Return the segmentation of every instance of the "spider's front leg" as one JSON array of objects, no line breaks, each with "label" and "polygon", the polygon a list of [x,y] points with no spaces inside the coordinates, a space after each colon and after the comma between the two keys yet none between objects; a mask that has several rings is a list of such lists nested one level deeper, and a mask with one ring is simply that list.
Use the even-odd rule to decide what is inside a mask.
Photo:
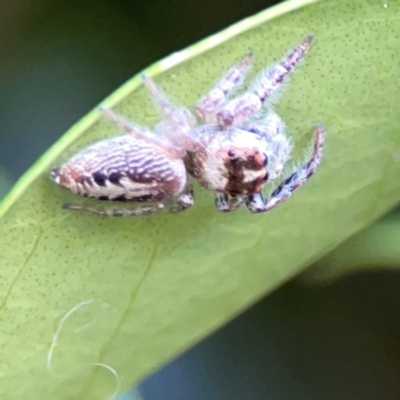
[{"label": "spider's front leg", "polygon": [[243,196],[233,196],[226,193],[215,193],[214,202],[217,209],[222,212],[229,212],[237,210],[244,202],[244,200]]},{"label": "spider's front leg", "polygon": [[268,67],[261,71],[256,78],[252,81],[248,90],[243,94],[233,99],[223,106],[223,108],[218,112],[216,117],[219,125],[224,128],[237,124],[252,115],[260,111],[264,103],[274,95],[288,76],[299,63],[311,46],[313,40],[313,36],[307,36],[303,41],[286,55],[282,57],[280,61],[271,67]]},{"label": "spider's front leg", "polygon": [[302,166],[294,173],[275,189],[267,200],[264,199],[261,193],[256,193],[247,197],[246,201],[246,205],[251,212],[254,213],[266,212],[274,208],[289,198],[294,191],[300,187],[314,174],[317,167],[320,163],[322,157],[324,141],[324,128],[322,125],[318,125],[315,130],[315,142],[312,156],[309,161]]}]

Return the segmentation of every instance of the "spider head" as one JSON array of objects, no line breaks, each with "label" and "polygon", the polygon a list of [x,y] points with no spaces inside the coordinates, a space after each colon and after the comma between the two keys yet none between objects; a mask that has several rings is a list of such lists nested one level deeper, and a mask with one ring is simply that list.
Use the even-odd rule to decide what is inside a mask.
[{"label": "spider head", "polygon": [[271,150],[268,141],[261,135],[235,127],[224,129],[218,125],[208,125],[201,128],[195,132],[205,144],[199,150],[189,154],[185,159],[185,164],[187,172],[206,188],[215,192],[226,193],[233,195],[246,195],[259,192],[268,179],[270,166]]},{"label": "spider head", "polygon": [[259,192],[262,186],[268,179],[268,173],[267,168],[269,160],[267,154],[263,152],[257,147],[240,147],[232,145],[228,145],[221,148],[216,156],[222,160],[224,168],[224,174],[227,180],[225,191],[233,195],[248,194]]}]

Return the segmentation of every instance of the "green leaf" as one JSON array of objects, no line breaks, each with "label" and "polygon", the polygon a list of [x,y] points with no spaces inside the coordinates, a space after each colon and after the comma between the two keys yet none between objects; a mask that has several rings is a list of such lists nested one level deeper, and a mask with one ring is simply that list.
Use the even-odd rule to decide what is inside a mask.
[{"label": "green leaf", "polygon": [[[91,400],[112,397],[118,379],[120,392],[214,330],[347,238],[385,213],[400,197],[399,175],[400,169],[400,51],[400,3],[395,1],[386,3],[375,0],[289,1],[245,20],[212,37],[166,59],[148,69],[173,100],[185,105],[192,104],[233,61],[251,49],[256,55],[256,70],[272,61],[312,31],[317,40],[298,73],[294,75],[277,108],[287,123],[299,157],[310,144],[313,125],[322,121],[327,128],[326,149],[323,162],[315,177],[279,208],[264,215],[252,215],[244,209],[231,214],[219,214],[213,207],[212,194],[197,187],[195,207],[180,215],[163,214],[134,219],[107,219],[61,211],[61,203],[77,199],[48,180],[49,168],[95,139],[115,134],[115,130],[94,111],[81,120],[28,171],[0,206],[2,249],[0,256],[1,284],[1,393],[3,398],[26,399],[33,393],[38,398]],[[141,123],[152,124],[158,119],[137,75],[102,103]]]},{"label": "green leaf", "polygon": [[400,213],[392,213],[373,224],[353,237],[346,241],[330,252],[299,276],[301,282],[307,285],[329,285],[334,281],[347,275],[352,274],[380,269],[398,269],[400,266]]}]

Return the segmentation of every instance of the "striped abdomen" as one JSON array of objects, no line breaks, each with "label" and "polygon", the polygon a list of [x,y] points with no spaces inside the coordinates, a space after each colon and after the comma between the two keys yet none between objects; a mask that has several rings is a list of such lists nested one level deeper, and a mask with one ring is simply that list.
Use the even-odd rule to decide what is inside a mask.
[{"label": "striped abdomen", "polygon": [[151,201],[161,201],[166,198],[175,196],[182,192],[186,184],[186,173],[183,161],[177,157],[173,159],[159,147],[145,141],[137,139],[129,135],[123,135],[96,143],[84,149],[58,168],[53,170],[51,176],[55,182],[82,196],[97,198],[103,200],[138,202]]}]

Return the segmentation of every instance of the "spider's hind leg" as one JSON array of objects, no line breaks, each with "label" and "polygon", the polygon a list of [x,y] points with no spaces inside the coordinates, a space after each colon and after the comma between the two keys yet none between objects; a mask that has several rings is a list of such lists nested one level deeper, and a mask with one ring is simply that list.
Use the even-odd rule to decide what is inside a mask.
[{"label": "spider's hind leg", "polygon": [[165,138],[156,135],[147,129],[139,126],[129,121],[125,118],[113,110],[108,108],[100,107],[99,110],[106,118],[115,124],[126,133],[139,140],[142,140],[153,145],[162,150],[172,158],[181,158],[185,155],[184,149],[180,146],[173,143]]},{"label": "spider's hind leg", "polygon": [[[118,217],[139,216],[152,214],[163,210],[165,206],[163,202],[155,202],[157,203],[142,204],[138,205],[134,208],[120,207],[108,207],[100,208],[82,205],[67,203],[63,205],[63,209],[74,211],[82,211],[104,216]],[[189,184],[183,192],[174,200],[171,203],[168,207],[169,212],[175,213],[183,211],[191,207],[194,203],[193,187]]]},{"label": "spider's hind leg", "polygon": [[194,202],[194,192],[192,184],[188,184],[184,192],[180,194],[176,200],[172,203],[168,209],[170,212],[175,213],[183,211],[193,206]]},{"label": "spider's hind leg", "polygon": [[82,205],[81,205],[67,203],[63,205],[63,209],[75,211],[82,211],[91,213],[106,217],[118,217],[139,216],[152,214],[161,211],[164,207],[163,203],[157,203],[149,205],[142,205],[138,207],[134,208],[122,208],[116,207],[98,208]]},{"label": "spider's hind leg", "polygon": [[226,102],[228,97],[232,92],[236,88],[241,84],[242,84],[250,67],[252,58],[252,53],[248,53],[241,58],[238,62],[225,72],[222,76],[208,92],[197,102],[195,110],[199,117],[204,119],[208,122],[212,122],[215,117],[215,112],[219,110]]},{"label": "spider's hind leg", "polygon": [[196,125],[196,121],[194,117],[188,109],[184,107],[177,107],[170,101],[159,86],[149,77],[143,76],[144,83],[149,92],[154,103],[159,110],[163,118],[161,122],[156,125],[155,130],[161,136],[166,138],[173,144],[178,147],[182,147],[186,151],[195,151],[200,145],[197,138],[193,134],[192,132]]},{"label": "spider's hind leg", "polygon": [[315,173],[316,169],[320,163],[322,156],[324,140],[324,128],[322,125],[318,125],[315,130],[315,139],[313,153],[309,161],[302,166],[288,178],[275,189],[267,200],[264,199],[261,193],[252,194],[246,198],[246,205],[251,212],[254,213],[266,212],[274,208],[289,198],[293,192],[304,184]]}]

